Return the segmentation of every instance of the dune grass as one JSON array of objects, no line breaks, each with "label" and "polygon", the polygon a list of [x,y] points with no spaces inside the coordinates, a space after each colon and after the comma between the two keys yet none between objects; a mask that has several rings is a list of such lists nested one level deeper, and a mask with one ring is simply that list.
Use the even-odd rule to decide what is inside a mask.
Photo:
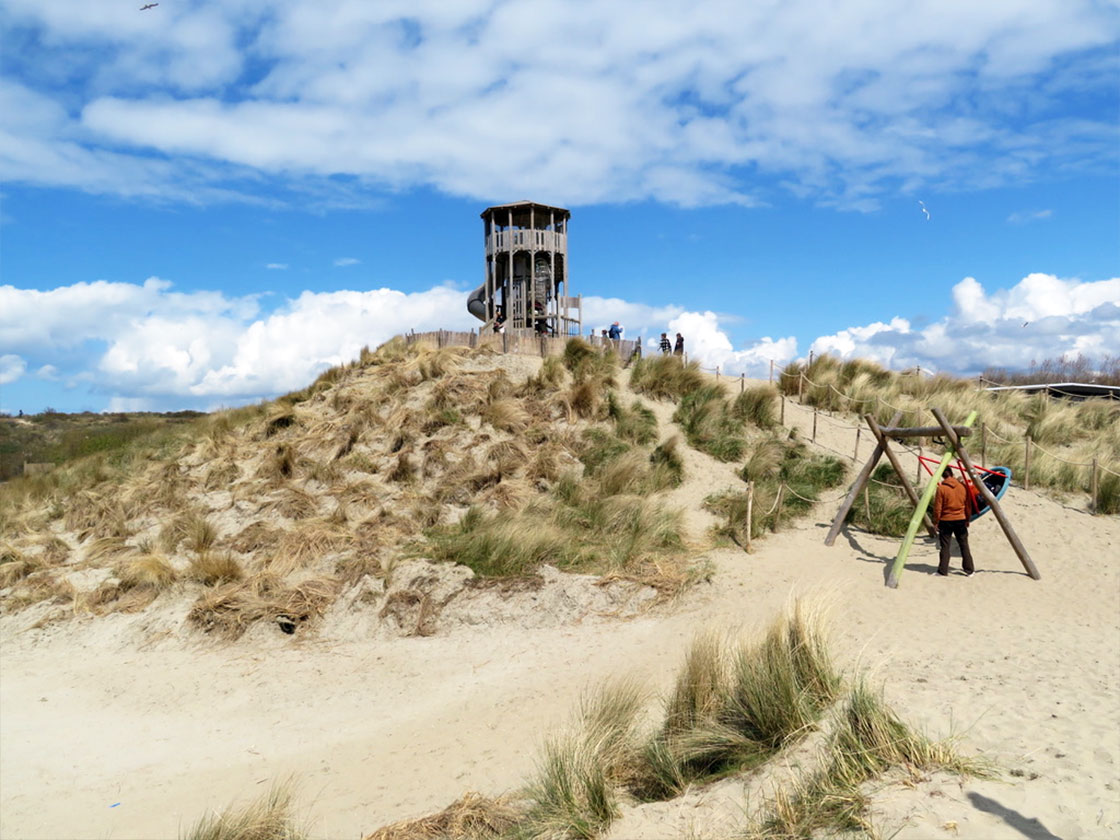
[{"label": "dune grass", "polygon": [[362,840],[491,840],[498,837],[509,837],[512,830],[516,827],[521,814],[506,797],[490,798],[469,791],[442,811],[432,815],[387,825],[365,836]]},{"label": "dune grass", "polygon": [[[744,546],[748,526],[752,540],[761,536],[768,530],[774,531],[808,512],[823,491],[840,486],[846,477],[847,469],[845,462],[832,456],[814,453],[802,442],[768,435],[753,442],[739,475],[745,482],[754,481],[754,495],[750,522],[747,521],[747,494],[743,491],[727,491],[709,496],[704,503],[706,509],[726,520],[717,532]],[[780,491],[782,504],[777,504]]]},{"label": "dune grass", "polygon": [[310,833],[293,817],[292,790],[290,784],[282,784],[273,787],[269,792],[253,802],[242,807],[230,806],[221,813],[207,816],[199,820],[184,834],[180,835],[181,840],[308,840]]},{"label": "dune grass", "polygon": [[877,836],[871,818],[871,801],[864,789],[865,784],[894,768],[906,769],[913,781],[920,779],[918,772],[944,771],[963,776],[991,777],[995,774],[994,766],[984,759],[968,758],[958,753],[952,740],[934,741],[910,728],[883,700],[881,692],[871,689],[864,679],[858,679],[848,692],[838,718],[824,747],[816,770],[795,779],[789,787],[777,790],[762,812],[740,836],[740,840],[807,840],[825,834],[857,832],[865,836]]}]

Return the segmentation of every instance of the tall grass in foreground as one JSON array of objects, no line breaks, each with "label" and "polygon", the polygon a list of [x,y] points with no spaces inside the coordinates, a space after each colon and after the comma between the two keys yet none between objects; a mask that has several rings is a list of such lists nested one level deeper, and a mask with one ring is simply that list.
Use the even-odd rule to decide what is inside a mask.
[{"label": "tall grass in foreground", "polygon": [[183,840],[307,840],[309,836],[307,830],[298,824],[292,814],[292,792],[289,785],[283,784],[273,787],[270,792],[256,801],[240,808],[230,807],[223,812],[202,818],[184,835],[180,835]]},{"label": "tall grass in foreground", "polygon": [[[593,838],[603,833],[617,817],[624,802],[672,799],[690,786],[756,768],[828,718],[834,722],[816,767],[794,779],[791,786],[776,791],[744,838],[807,838],[849,830],[870,831],[869,800],[860,786],[894,767],[983,775],[991,771],[983,761],[961,758],[949,743],[932,741],[912,730],[858,677],[838,709],[844,686],[830,655],[821,615],[798,604],[771,625],[759,640],[736,644],[712,634],[697,637],[652,730],[645,724],[645,691],[634,681],[617,682],[583,700],[573,728],[546,740],[532,780],[519,793],[496,800],[467,796],[439,814],[381,828],[365,840],[430,840],[436,837],[466,837],[472,840]],[[447,828],[454,814],[471,813],[469,827],[461,834]]]},{"label": "tall grass in foreground", "polygon": [[863,789],[864,784],[894,768],[905,768],[916,781],[918,771],[943,770],[963,776],[990,776],[994,774],[993,766],[985,760],[965,758],[956,751],[950,741],[933,741],[912,729],[885,703],[881,695],[860,679],[849,691],[839,718],[824,748],[817,770],[794,780],[791,786],[776,791],[758,819],[740,836],[742,840],[808,840],[822,834],[853,832],[875,836],[870,811],[870,799]]}]

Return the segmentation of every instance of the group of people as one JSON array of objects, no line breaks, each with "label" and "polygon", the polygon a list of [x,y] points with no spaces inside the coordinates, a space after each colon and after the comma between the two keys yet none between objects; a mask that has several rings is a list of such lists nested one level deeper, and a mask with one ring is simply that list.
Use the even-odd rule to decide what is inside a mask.
[{"label": "group of people", "polygon": [[675,341],[672,345],[669,339],[667,333],[663,332],[660,337],[659,350],[663,355],[667,355],[671,353],[678,356],[683,356],[684,350],[684,339],[681,333],[676,333]]}]

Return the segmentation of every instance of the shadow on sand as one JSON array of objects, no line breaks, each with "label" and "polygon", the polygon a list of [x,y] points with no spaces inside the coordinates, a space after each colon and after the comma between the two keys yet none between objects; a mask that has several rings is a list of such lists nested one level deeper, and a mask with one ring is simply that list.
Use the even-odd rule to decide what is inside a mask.
[{"label": "shadow on sand", "polygon": [[1063,840],[1051,832],[1036,818],[1027,818],[1017,811],[1007,807],[995,800],[974,792],[968,792],[967,796],[974,808],[1000,818],[1009,826],[1031,840]]}]

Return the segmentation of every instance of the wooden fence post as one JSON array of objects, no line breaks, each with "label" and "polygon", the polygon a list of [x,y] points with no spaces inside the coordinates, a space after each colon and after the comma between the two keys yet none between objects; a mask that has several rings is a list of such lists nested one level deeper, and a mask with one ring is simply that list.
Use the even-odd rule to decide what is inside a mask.
[{"label": "wooden fence post", "polygon": [[1094,514],[1098,513],[1098,499],[1099,489],[1098,466],[1098,459],[1094,456],[1092,463],[1090,481],[1090,490],[1092,509]]},{"label": "wooden fence post", "polygon": [[772,522],[772,531],[776,533],[779,529],[780,519],[782,510],[783,492],[785,486],[783,482],[779,484],[775,506],[774,518]]},{"label": "wooden fence post", "polygon": [[869,484],[864,484],[865,517],[866,516],[868,530],[870,531],[872,527],[869,496]]},{"label": "wooden fence post", "polygon": [[769,365],[769,383],[773,385],[774,377],[774,364],[773,360],[770,360]]},{"label": "wooden fence post", "polygon": [[720,377],[720,369],[718,365],[717,365],[715,369],[715,377],[717,382],[719,381]]},{"label": "wooden fence post", "polygon": [[921,458],[924,451],[919,443],[918,450],[918,460],[916,466],[916,473],[915,484],[921,484],[921,473],[922,463]]},{"label": "wooden fence post", "polygon": [[856,431],[857,431],[852,459],[855,463],[858,459],[858,451],[860,440],[861,432],[861,428],[857,427]]},{"label": "wooden fence post", "polygon": [[804,383],[805,377],[804,371],[802,370],[799,377],[798,396],[799,403],[802,402],[803,390]]},{"label": "wooden fence post", "polygon": [[784,391],[781,395],[780,412],[780,425],[784,426],[785,422],[785,403],[786,401]]},{"label": "wooden fence post", "polygon": [[754,480],[748,481],[747,494],[747,517],[746,544],[745,549],[749,554],[751,550],[751,543],[753,524],[753,510]]},{"label": "wooden fence post", "polygon": [[1030,467],[1031,445],[1031,437],[1028,432],[1025,436],[1025,460],[1024,489],[1029,491],[1030,479]]},{"label": "wooden fence post", "polygon": [[817,431],[817,424],[818,408],[814,404],[813,409],[812,436],[811,441],[815,443]]},{"label": "wooden fence post", "polygon": [[745,373],[740,373],[740,394],[744,393],[745,385]]}]

